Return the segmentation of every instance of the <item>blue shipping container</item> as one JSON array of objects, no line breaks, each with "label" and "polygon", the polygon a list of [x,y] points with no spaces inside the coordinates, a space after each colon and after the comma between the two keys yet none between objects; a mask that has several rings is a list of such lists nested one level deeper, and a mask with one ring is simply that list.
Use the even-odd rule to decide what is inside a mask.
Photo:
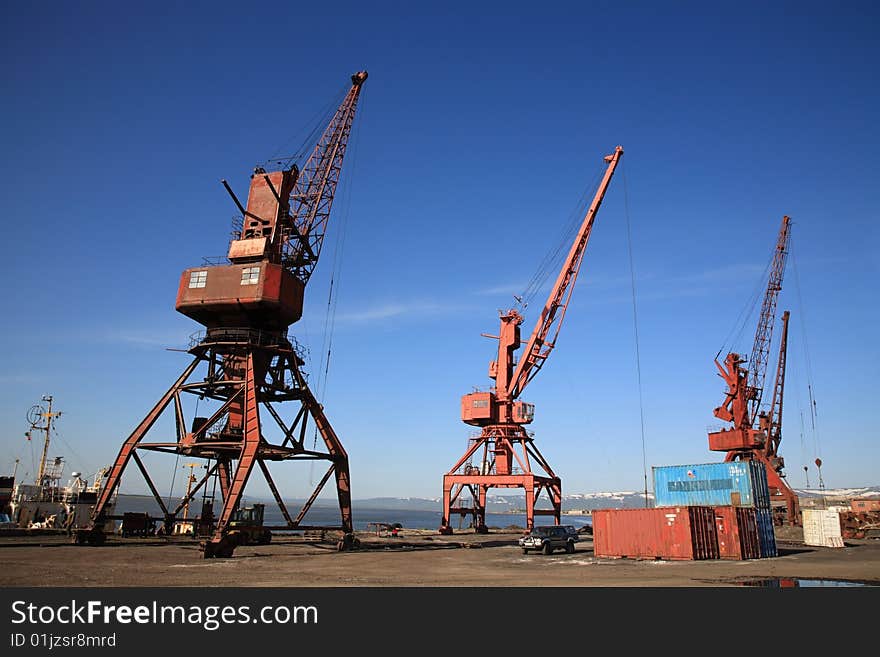
[{"label": "blue shipping container", "polygon": [[763,463],[756,461],[734,461],[728,462],[688,465],[660,466],[653,467],[655,506],[743,506],[770,509],[770,498],[765,467]]},{"label": "blue shipping container", "polygon": [[755,510],[759,538],[760,554],[760,558],[777,557],[778,555],[772,513],[770,509],[756,509]]}]

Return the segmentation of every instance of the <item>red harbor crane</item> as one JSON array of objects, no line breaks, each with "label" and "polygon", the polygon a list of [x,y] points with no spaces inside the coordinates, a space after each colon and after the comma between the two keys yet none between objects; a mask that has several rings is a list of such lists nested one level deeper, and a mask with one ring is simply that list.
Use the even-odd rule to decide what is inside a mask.
[{"label": "red harbor crane", "polygon": [[[452,515],[471,516],[475,530],[484,533],[488,530],[485,523],[487,491],[493,488],[524,488],[528,530],[534,528],[534,515],[553,515],[556,525],[561,522],[561,481],[538,450],[531,435],[523,426],[533,421],[534,405],[519,400],[524,389],[542,367],[555,345],[574,287],[597,212],[623,152],[619,145],[613,153],[605,157],[606,170],[563,265],[518,363],[513,355],[521,346],[520,326],[525,318],[514,308],[500,314],[500,331],[498,336],[487,336],[498,340],[497,359],[489,364],[489,377],[496,382],[490,392],[473,392],[463,396],[461,402],[462,420],[468,425],[482,427],[479,436],[471,439],[465,453],[443,478],[443,512],[440,533],[449,534],[453,531],[450,521]],[[535,504],[542,492],[546,493],[553,509],[537,509]],[[533,471],[533,463],[541,469]]]},{"label": "red harbor crane", "polygon": [[[318,262],[366,71],[351,75],[351,86],[302,168],[288,162],[273,172],[257,167],[251,177],[247,206],[242,205],[226,181],[221,181],[243,216],[223,264],[186,269],[181,276],[175,309],[206,327],[195,336],[188,351],[194,358],[124,442],[93,510],[91,529],[76,536],[79,543],[102,544],[109,500],[117,489],[124,471],[133,462],[141,473],[163,514],[168,535],[179,513],[200,490],[219,484],[222,506],[211,537],[203,544],[204,557],[231,557],[237,543],[228,526],[238,510],[244,489],[255,469],[262,473],[286,522],[266,529],[341,529],[340,550],[352,546],[353,536],[348,455],[306,381],[303,352],[287,328],[301,318],[305,287]],[[206,460],[206,471],[174,509],[167,508],[138,452],[161,452]],[[301,509],[293,514],[287,507],[270,473],[268,462],[328,461],[328,468]],[[306,526],[303,519],[331,476],[335,481],[341,520],[339,527]],[[176,435],[150,443],[144,439],[168,407],[172,408]],[[184,417],[183,392],[217,403],[209,414],[193,417],[189,424]],[[310,448],[306,440],[310,418],[325,449]],[[282,419],[281,404],[295,403],[292,422]],[[267,424],[281,437],[271,443]],[[206,371],[200,380],[192,376],[201,365]]]},{"label": "red harbor crane", "polygon": [[744,356],[734,352],[728,353],[723,365],[716,360],[715,364],[728,387],[724,402],[714,410],[714,415],[724,421],[733,423],[731,427],[709,433],[709,450],[726,452],[725,461],[744,460],[758,460],[765,464],[772,501],[784,501],[789,524],[800,525],[799,501],[797,496],[785,480],[783,472],[784,460],[778,453],[782,435],[782,410],[788,335],[789,311],[784,311],[782,319],[782,333],[774,387],[769,412],[762,410],[761,406],[775,318],[778,295],[781,290],[790,234],[790,218],[784,215],[778,237],[751,355],[746,369]]}]

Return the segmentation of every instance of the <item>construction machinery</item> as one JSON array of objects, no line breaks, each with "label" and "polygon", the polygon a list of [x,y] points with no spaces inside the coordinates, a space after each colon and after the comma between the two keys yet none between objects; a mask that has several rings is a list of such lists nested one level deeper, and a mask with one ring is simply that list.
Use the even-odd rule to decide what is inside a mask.
[{"label": "construction machinery", "polygon": [[[491,390],[468,393],[461,398],[461,418],[466,424],[482,428],[479,436],[470,439],[468,449],[443,478],[443,504],[440,534],[452,534],[451,515],[456,514],[463,518],[470,515],[475,532],[488,532],[485,522],[487,493],[490,488],[523,488],[525,492],[526,522],[529,530],[533,528],[535,515],[552,515],[557,525],[561,520],[561,481],[537,448],[531,434],[524,427],[534,419],[534,405],[520,400],[522,392],[544,364],[555,345],[574,287],[596,216],[610,182],[624,151],[619,145],[613,153],[605,157],[606,169],[561,269],[518,362],[514,358],[515,352],[522,346],[520,326],[525,319],[516,308],[500,314],[500,330],[497,336],[484,335],[498,340],[497,358],[489,364],[489,377],[495,381]],[[535,506],[542,492],[546,493],[552,509],[540,509]],[[533,471],[533,463],[539,468]]]},{"label": "construction machinery", "polygon": [[[98,545],[105,539],[101,530],[109,501],[127,467],[134,462],[159,506],[168,534],[178,514],[210,480],[219,487],[222,506],[212,533],[202,546],[204,557],[230,557],[239,541],[229,535],[245,486],[255,469],[262,473],[286,522],[280,529],[312,529],[302,521],[326,483],[334,476],[340,514],[339,526],[316,528],[341,530],[340,550],[353,545],[348,455],[306,380],[304,353],[287,328],[301,318],[305,287],[318,263],[366,71],[351,75],[351,85],[301,169],[289,160],[273,171],[258,166],[251,177],[247,205],[242,204],[226,181],[221,181],[241,214],[225,259],[183,271],[176,299],[176,310],[206,327],[188,345],[193,359],[123,443],[93,512],[93,528],[79,541]],[[167,508],[138,452],[162,452],[206,461],[206,471],[175,508]],[[313,462],[324,460],[330,465],[297,515],[289,512],[269,472],[268,462]],[[145,442],[148,433],[168,407],[172,408],[176,439]],[[188,422],[184,416],[183,392],[209,401],[211,411]],[[291,421],[283,419],[279,406],[299,406]],[[271,442],[266,430],[273,422],[281,432],[277,442]],[[310,418],[316,431],[313,447],[306,444]],[[200,380],[192,376],[201,365],[206,370]],[[324,449],[316,448],[319,433]]]},{"label": "construction machinery", "polygon": [[229,540],[237,545],[247,545],[252,544],[265,545],[270,543],[272,537],[271,530],[264,526],[264,518],[265,504],[254,504],[249,506],[238,508],[230,521],[228,534]]},{"label": "construction machinery", "polygon": [[783,472],[784,460],[778,453],[782,435],[782,412],[787,350],[789,311],[783,313],[781,338],[774,386],[769,411],[761,407],[778,297],[781,289],[790,236],[790,218],[784,215],[777,240],[748,367],[744,356],[735,352],[728,353],[723,364],[715,360],[716,367],[727,385],[725,400],[713,412],[716,417],[726,422],[731,422],[732,426],[708,433],[710,450],[726,452],[725,461],[742,460],[759,460],[765,464],[772,502],[784,503],[787,523],[801,525],[798,497],[785,480]]}]

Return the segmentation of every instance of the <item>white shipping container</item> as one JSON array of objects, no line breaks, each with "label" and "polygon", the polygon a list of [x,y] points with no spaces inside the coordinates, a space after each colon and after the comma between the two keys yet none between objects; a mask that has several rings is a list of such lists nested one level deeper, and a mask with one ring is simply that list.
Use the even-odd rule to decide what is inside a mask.
[{"label": "white shipping container", "polygon": [[811,546],[832,547],[840,548],[844,547],[841,529],[840,515],[838,511],[826,509],[803,509],[802,515],[804,535],[804,543]]}]

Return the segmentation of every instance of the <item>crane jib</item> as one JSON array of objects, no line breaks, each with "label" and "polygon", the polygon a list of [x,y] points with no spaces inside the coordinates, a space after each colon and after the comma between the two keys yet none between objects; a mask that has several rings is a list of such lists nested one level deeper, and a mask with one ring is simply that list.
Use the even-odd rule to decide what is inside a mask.
[{"label": "crane jib", "polygon": [[[578,233],[555,284],[539,317],[524,351],[524,355],[510,379],[505,387],[508,398],[516,399],[541,367],[555,344],[574,286],[597,213],[623,152],[619,145],[613,153],[604,158],[607,163],[606,171],[598,187],[592,202],[585,215]],[[547,342],[547,337],[555,322],[557,328],[552,340]],[[548,347],[541,355],[540,344]]]}]

